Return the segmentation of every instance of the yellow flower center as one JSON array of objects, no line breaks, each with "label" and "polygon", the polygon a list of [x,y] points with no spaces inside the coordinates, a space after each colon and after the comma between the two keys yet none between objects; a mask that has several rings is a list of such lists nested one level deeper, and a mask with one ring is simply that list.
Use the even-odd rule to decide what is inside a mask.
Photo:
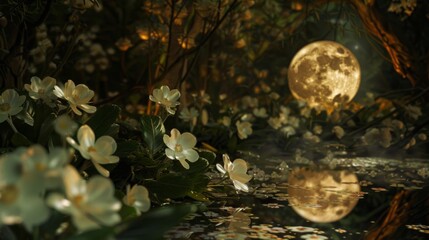
[{"label": "yellow flower center", "polygon": [[46,168],[46,164],[40,163],[41,162],[37,163],[36,164],[35,166],[36,170],[40,171],[44,171]]},{"label": "yellow flower center", "polygon": [[38,94],[42,95],[46,92],[45,91],[44,89],[38,89]]},{"label": "yellow flower center", "polygon": [[83,201],[84,200],[84,196],[80,194],[81,195],[74,196],[72,199],[72,201],[75,205],[80,206],[80,205]]},{"label": "yellow flower center", "polygon": [[182,152],[183,151],[183,147],[179,144],[176,144],[175,146],[175,150],[174,148],[175,152]]},{"label": "yellow flower center", "polygon": [[92,146],[91,146],[89,147],[88,147],[87,151],[90,152],[96,152],[96,148]]},{"label": "yellow flower center", "polygon": [[0,111],[6,112],[10,110],[11,108],[10,104],[8,103],[4,103],[0,104]]},{"label": "yellow flower center", "polygon": [[5,204],[10,204],[16,201],[19,192],[16,186],[14,185],[6,185],[0,189],[0,203]]}]

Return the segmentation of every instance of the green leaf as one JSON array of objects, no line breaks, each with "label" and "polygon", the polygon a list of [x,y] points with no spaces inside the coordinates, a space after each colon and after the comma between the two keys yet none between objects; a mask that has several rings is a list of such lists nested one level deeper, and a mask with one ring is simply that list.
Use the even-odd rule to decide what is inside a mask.
[{"label": "green leaf", "polygon": [[216,154],[214,152],[207,150],[202,149],[198,149],[198,151],[200,158],[202,158],[206,159],[209,163],[213,163],[214,162],[216,158]]},{"label": "green leaf", "polygon": [[140,145],[139,142],[138,142],[134,140],[127,140],[123,141],[117,141],[117,149],[115,153],[113,154],[119,157],[125,157],[134,152],[138,150]]},{"label": "green leaf", "polygon": [[248,59],[252,62],[256,59],[256,55],[255,53],[251,48],[248,52],[247,50],[247,55]]},{"label": "green leaf", "polygon": [[137,154],[136,152],[136,161],[144,166],[149,167],[155,167],[157,164],[153,157],[149,157],[147,153],[146,154],[142,152],[138,152]]},{"label": "green leaf", "polygon": [[179,174],[169,174],[162,176],[156,180],[145,180],[144,184],[152,195],[161,200],[168,198],[179,198],[187,196],[191,191],[197,192],[201,192],[205,190],[210,179],[204,173],[193,174],[193,175],[185,173]]},{"label": "green leaf", "polygon": [[123,204],[120,211],[119,212],[120,215],[122,220],[131,219],[135,218],[137,216],[137,212],[135,208],[133,207],[128,206],[124,204]]},{"label": "green leaf", "polygon": [[187,196],[188,196],[195,200],[204,202],[208,202],[210,199],[203,194],[198,192],[192,191],[190,191]]},{"label": "green leaf", "polygon": [[192,191],[193,185],[192,178],[177,174],[169,174],[163,176],[156,180],[148,180],[143,183],[148,189],[151,194],[155,195],[158,199],[174,198],[178,198],[186,196],[188,192]]},{"label": "green leaf", "polygon": [[267,50],[270,45],[271,42],[267,40],[264,40],[260,46],[258,50],[258,51],[257,55],[260,56]]},{"label": "green leaf", "polygon": [[112,136],[117,136],[119,132],[120,128],[120,125],[115,123],[113,123],[110,127],[104,134],[104,135],[108,135],[114,137]]},{"label": "green leaf", "polygon": [[32,143],[27,137],[20,133],[14,133],[11,140],[12,144],[17,147],[24,146],[28,146],[32,145]]},{"label": "green leaf", "polygon": [[104,239],[108,239],[113,237],[114,235],[114,230],[115,229],[106,227],[104,228],[93,230],[87,231],[80,234],[74,236],[70,238],[67,239],[69,240],[85,240]]},{"label": "green leaf", "polygon": [[[36,136],[38,135],[36,134],[41,134],[42,129],[41,129],[43,126],[51,116],[52,113],[53,115],[52,109],[48,106],[47,105],[40,102],[36,102],[35,104],[34,102],[33,108],[35,111],[33,119],[34,119],[33,130],[34,128],[34,136]],[[35,140],[37,139],[34,137],[34,141]]]},{"label": "green leaf", "polygon": [[205,191],[210,180],[209,177],[204,174],[200,174],[195,176],[194,176],[192,180],[193,182],[192,191],[197,192],[201,192]]},{"label": "green leaf", "polygon": [[118,117],[120,113],[121,109],[116,105],[105,105],[99,108],[98,108],[96,112],[96,113],[85,123],[91,127],[97,137],[99,137],[106,134],[106,133]]},{"label": "green leaf", "polygon": [[202,173],[206,172],[205,170],[207,169],[209,165],[209,161],[207,159],[203,158],[200,157],[197,161],[193,162],[188,162],[190,166],[190,168],[188,169],[183,168],[183,167],[178,161],[174,161],[176,162],[174,170],[177,172],[181,172],[187,174]]},{"label": "green leaf", "polygon": [[42,124],[41,124],[37,142],[42,145],[46,145],[50,137],[54,127],[53,125],[56,118],[56,114],[52,113],[48,115]]},{"label": "green leaf", "polygon": [[143,139],[149,151],[149,155],[152,157],[159,151],[163,148],[163,136],[165,133],[165,129],[161,118],[157,116],[143,116],[142,118],[141,116],[142,131]]},{"label": "green leaf", "polygon": [[186,216],[192,213],[194,213],[198,210],[198,206],[194,204],[184,204],[177,206],[167,206],[158,208],[144,214],[140,217],[130,222],[125,223],[119,226],[118,225],[119,233],[116,237],[121,240],[142,239],[150,239],[152,240],[163,239],[163,236],[166,231],[175,226]]}]

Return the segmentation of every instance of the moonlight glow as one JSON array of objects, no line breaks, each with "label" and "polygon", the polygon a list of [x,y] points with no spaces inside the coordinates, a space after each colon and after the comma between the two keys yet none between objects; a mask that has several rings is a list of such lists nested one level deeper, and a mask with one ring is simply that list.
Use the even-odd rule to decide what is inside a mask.
[{"label": "moonlight glow", "polygon": [[304,218],[313,222],[325,223],[338,221],[350,213],[357,203],[359,198],[360,188],[357,177],[354,173],[345,171],[323,170],[314,170],[306,168],[295,168],[288,177],[288,185],[289,202],[295,212]]},{"label": "moonlight glow", "polygon": [[359,64],[353,53],[342,45],[331,41],[318,41],[305,46],[294,56],[289,67],[288,74],[289,87],[295,98],[305,100],[312,106],[322,105],[326,106],[338,103],[344,103],[350,101],[356,94],[358,90],[361,76]]}]

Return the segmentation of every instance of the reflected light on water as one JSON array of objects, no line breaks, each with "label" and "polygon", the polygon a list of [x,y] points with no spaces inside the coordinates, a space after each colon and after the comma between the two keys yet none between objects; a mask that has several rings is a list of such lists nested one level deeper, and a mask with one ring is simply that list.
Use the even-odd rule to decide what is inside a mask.
[{"label": "reflected light on water", "polygon": [[299,167],[293,169],[289,175],[288,180],[288,185],[289,203],[296,213],[309,221],[321,223],[335,222],[343,218],[351,212],[356,205],[358,201],[360,193],[360,187],[357,175],[349,171],[339,170],[324,170]]}]

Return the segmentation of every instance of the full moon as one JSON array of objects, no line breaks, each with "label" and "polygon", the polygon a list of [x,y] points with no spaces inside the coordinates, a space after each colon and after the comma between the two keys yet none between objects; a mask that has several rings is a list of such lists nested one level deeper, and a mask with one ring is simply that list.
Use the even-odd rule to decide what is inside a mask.
[{"label": "full moon", "polygon": [[293,210],[302,217],[310,221],[320,223],[325,223],[338,221],[348,215],[356,205],[359,199],[360,187],[356,174],[346,171],[324,170],[319,170],[300,167],[292,170],[288,177],[288,186],[289,202]]},{"label": "full moon", "polygon": [[294,97],[298,99],[307,101],[309,105],[314,107],[319,106],[330,106],[348,102],[356,95],[360,84],[361,75],[359,63],[351,51],[342,45],[332,41],[316,41],[301,48],[291,61],[288,71],[288,79],[289,87]]}]

